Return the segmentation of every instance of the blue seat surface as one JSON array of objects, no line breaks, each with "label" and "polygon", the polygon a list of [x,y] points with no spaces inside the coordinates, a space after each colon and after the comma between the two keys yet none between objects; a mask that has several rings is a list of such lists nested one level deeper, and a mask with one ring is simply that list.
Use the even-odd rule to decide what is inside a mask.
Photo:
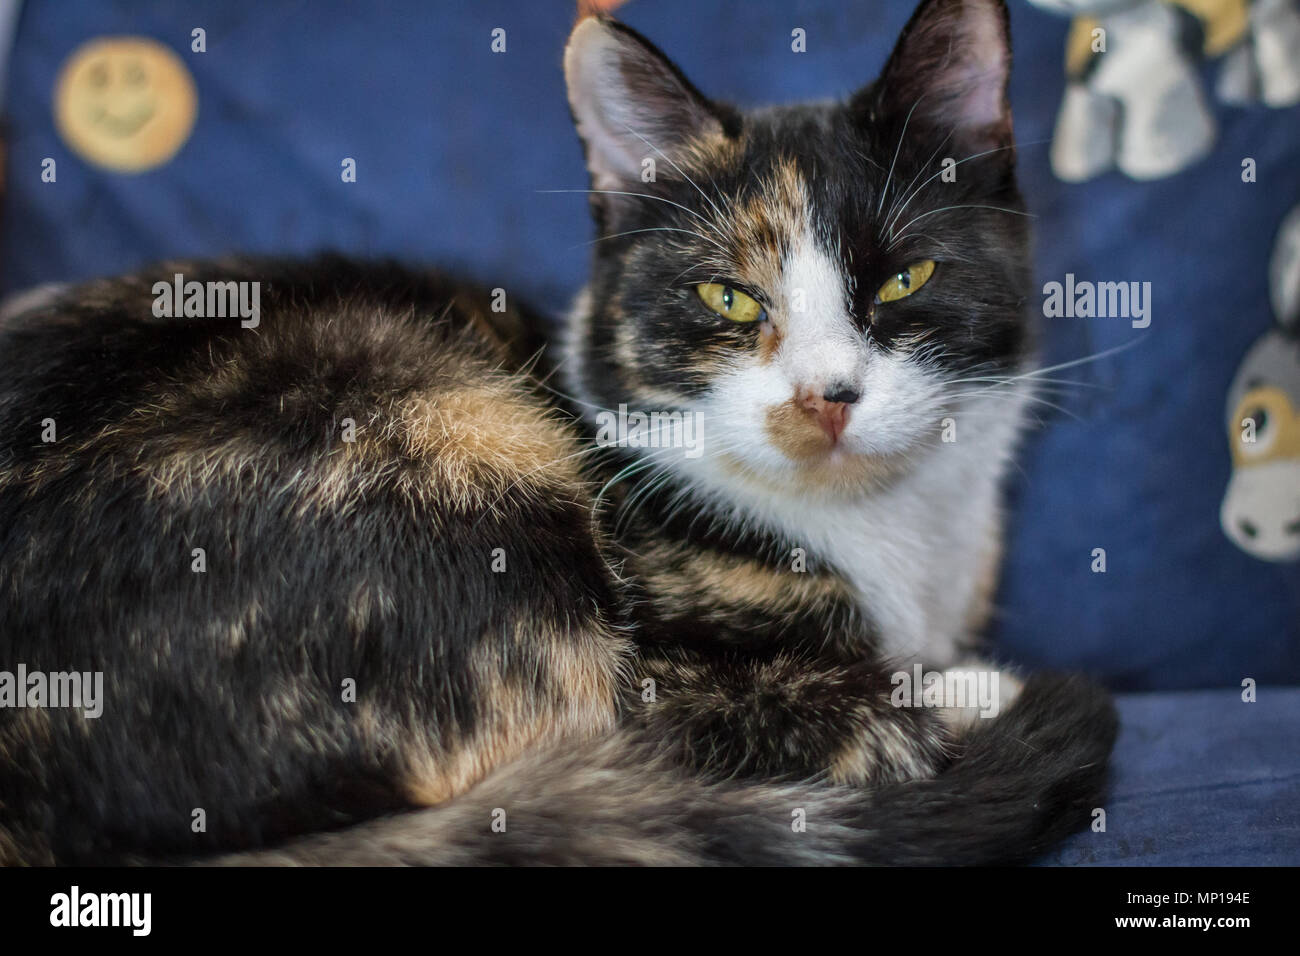
[{"label": "blue seat surface", "polygon": [[1081,832],[1042,862],[1066,865],[1204,865],[1227,866],[1300,865],[1300,688],[1258,687],[1255,703],[1243,703],[1240,690],[1122,694],[1118,700],[1123,725],[1114,756],[1111,794],[1105,805],[1105,832]]}]

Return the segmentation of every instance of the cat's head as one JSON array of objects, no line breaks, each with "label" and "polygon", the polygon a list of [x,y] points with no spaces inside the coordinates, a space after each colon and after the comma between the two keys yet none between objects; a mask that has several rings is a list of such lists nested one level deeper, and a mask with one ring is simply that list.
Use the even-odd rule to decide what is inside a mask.
[{"label": "cat's head", "polygon": [[806,490],[859,491],[905,469],[921,450],[940,444],[943,423],[979,385],[1019,370],[1029,346],[1025,304],[1030,276],[1027,228],[1015,182],[1012,123],[1006,95],[1010,56],[1006,10],[1000,0],[927,0],[911,19],[879,78],[844,101],[742,111],[707,99],[650,43],[622,24],[593,16],[576,25],[564,56],[570,102],[587,158],[597,230],[592,278],[575,311],[566,363],[570,380],[591,407],[698,414],[704,421],[703,454],[741,480],[785,492]]}]

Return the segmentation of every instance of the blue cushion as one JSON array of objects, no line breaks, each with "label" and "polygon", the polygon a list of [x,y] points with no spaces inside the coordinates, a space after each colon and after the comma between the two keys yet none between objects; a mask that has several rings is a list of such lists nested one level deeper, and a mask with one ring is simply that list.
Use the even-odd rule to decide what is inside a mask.
[{"label": "blue cushion", "polygon": [[1118,699],[1123,724],[1115,753],[1111,793],[1105,804],[1105,832],[1083,831],[1041,862],[1066,865],[1214,865],[1225,866],[1300,865],[1300,688],[1261,687],[1255,703],[1244,703],[1235,690],[1125,694]]}]

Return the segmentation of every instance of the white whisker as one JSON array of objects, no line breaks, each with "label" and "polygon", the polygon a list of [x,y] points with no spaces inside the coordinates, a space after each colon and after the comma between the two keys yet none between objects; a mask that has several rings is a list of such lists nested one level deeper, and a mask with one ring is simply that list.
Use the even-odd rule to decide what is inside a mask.
[{"label": "white whisker", "polygon": [[897,159],[910,122],[911,115],[924,97],[923,93],[913,105],[906,116],[889,170],[886,181],[880,193],[877,210],[878,216],[883,206],[884,199],[888,191]]},{"label": "white whisker", "polygon": [[679,173],[701,196],[707,202],[717,215],[720,222],[725,222],[727,218],[709,196],[687,175],[683,169],[660,149],[639,133],[628,126],[629,131],[648,146],[653,149]]},{"label": "white whisker", "polygon": [[893,249],[902,239],[907,237],[907,229],[916,222],[929,216],[943,212],[961,209],[987,209],[1030,218],[1038,218],[1032,213],[984,204],[957,204],[959,205],[948,206],[922,213],[908,222],[899,237],[891,239],[888,249]]},{"label": "white whisker", "polygon": [[713,222],[696,211],[666,198],[647,193],[640,193],[627,191],[595,189],[546,189],[537,192],[547,194],[572,194],[576,193],[587,194],[616,195],[649,199],[665,203],[683,211],[697,219],[721,238],[722,235]]}]

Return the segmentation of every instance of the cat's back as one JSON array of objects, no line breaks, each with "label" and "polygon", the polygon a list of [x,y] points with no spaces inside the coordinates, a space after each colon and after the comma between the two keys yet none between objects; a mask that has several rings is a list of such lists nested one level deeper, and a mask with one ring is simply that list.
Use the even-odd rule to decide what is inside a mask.
[{"label": "cat's back", "polygon": [[[483,363],[505,369],[521,364],[516,354],[540,344],[537,334],[518,312],[494,313],[487,293],[432,271],[326,256],[310,261],[238,258],[208,262],[169,262],[129,275],[51,291],[19,313],[0,318],[0,400],[10,416],[31,410],[72,416],[65,424],[84,441],[92,424],[108,424],[128,410],[139,424],[168,410],[185,409],[194,417],[166,420],[170,432],[195,424],[202,413],[244,412],[270,430],[311,427],[336,406],[403,390],[410,393],[477,372]],[[29,444],[20,431],[7,428],[0,438],[10,455]],[[263,401],[270,395],[285,403],[283,408]],[[44,433],[42,445],[59,444]]]},{"label": "cat's back", "polygon": [[[47,506],[60,508],[83,540],[94,535],[93,506],[134,504],[166,516],[174,532],[184,537],[183,511],[238,498],[265,513],[277,507],[300,518],[325,517],[383,501],[415,510],[477,512],[490,517],[492,500],[516,483],[530,486],[576,483],[578,471],[557,461],[575,450],[572,434],[521,370],[538,340],[534,323],[515,312],[496,313],[486,292],[433,272],[328,257],[307,261],[236,259],[206,263],[168,263],[125,277],[88,283],[8,321],[0,334],[0,504],[8,529]],[[30,521],[32,534],[54,522]]]},{"label": "cat's back", "polygon": [[[494,312],[489,294],[433,273],[329,258],[301,263],[254,260],[172,264],[75,288],[6,321],[0,337],[0,660],[29,672],[103,674],[102,715],[49,707],[0,709],[0,752],[9,760],[0,795],[17,831],[34,833],[52,818],[83,818],[48,849],[56,858],[102,857],[117,830],[124,844],[181,852],[246,845],[407,804],[445,800],[540,734],[600,728],[612,719],[615,673],[622,648],[599,616],[614,603],[607,568],[590,531],[588,490],[578,471],[578,440],[525,372],[541,338],[518,312]],[[78,782],[86,765],[109,767],[93,793]],[[191,813],[202,806],[208,834],[193,831]],[[0,849],[25,840],[0,831]]]}]

